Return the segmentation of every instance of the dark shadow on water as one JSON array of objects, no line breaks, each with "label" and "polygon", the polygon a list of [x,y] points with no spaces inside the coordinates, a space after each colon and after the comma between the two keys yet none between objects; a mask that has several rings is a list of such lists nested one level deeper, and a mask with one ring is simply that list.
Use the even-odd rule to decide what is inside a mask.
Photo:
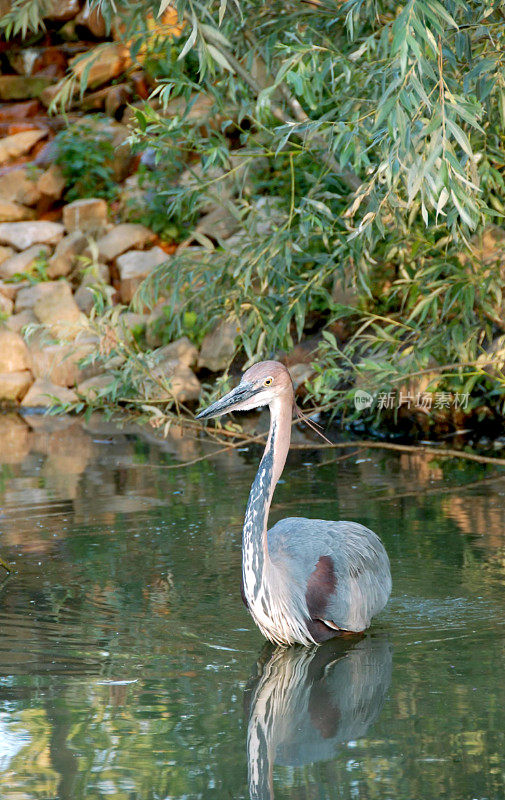
[{"label": "dark shadow on water", "polygon": [[341,744],[363,737],[381,712],[391,682],[392,666],[392,648],[386,635],[369,635],[358,641],[333,640],[318,648],[302,648],[274,649],[270,646],[264,648],[257,664],[257,673],[249,680],[244,699],[249,718],[247,740],[249,794],[252,800],[274,800],[273,764],[296,767],[334,758]]}]

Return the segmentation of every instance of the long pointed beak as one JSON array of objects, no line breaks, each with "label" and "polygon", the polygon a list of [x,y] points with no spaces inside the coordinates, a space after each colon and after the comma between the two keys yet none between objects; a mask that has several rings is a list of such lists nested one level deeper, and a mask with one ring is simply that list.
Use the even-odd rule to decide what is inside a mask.
[{"label": "long pointed beak", "polygon": [[250,383],[242,383],[197,415],[195,419],[206,419],[218,417],[232,410],[256,394],[262,388]]}]

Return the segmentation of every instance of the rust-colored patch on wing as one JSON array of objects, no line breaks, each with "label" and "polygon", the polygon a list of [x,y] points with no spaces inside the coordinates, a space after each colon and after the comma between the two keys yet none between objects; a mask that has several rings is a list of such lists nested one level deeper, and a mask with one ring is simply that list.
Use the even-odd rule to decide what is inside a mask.
[{"label": "rust-colored patch on wing", "polygon": [[313,620],[320,619],[324,619],[329,598],[336,588],[336,578],[334,568],[333,560],[331,556],[321,556],[319,559],[313,572],[309,578],[305,595],[310,616]]}]

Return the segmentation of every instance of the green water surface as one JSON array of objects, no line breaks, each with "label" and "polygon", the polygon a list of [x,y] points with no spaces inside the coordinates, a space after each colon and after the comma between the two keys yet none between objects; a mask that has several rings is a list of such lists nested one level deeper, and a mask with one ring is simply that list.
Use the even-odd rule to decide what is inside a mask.
[{"label": "green water surface", "polygon": [[365,799],[420,800],[436,798],[494,800],[505,796],[505,473],[487,466],[357,449],[342,461],[341,452],[293,451],[272,505],[271,522],[286,516],[358,520],[378,532],[391,555],[393,597],[365,638],[331,642],[319,649],[276,651],[266,644],[239,600],[241,520],[260,451],[253,448],[198,462],[203,445],[173,433],[163,446],[131,432],[114,432],[106,423],[0,417],[0,555],[15,567],[0,589],[0,797],[4,800],[176,800],[246,798],[288,800]]}]

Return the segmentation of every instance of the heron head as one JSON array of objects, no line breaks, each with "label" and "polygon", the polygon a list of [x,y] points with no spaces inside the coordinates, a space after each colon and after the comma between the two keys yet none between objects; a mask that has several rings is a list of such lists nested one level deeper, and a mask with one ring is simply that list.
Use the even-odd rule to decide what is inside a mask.
[{"label": "heron head", "polygon": [[276,400],[284,397],[293,404],[293,385],[287,368],[278,361],[263,361],[252,366],[244,373],[238,386],[197,415],[196,419],[206,419],[220,416],[232,411],[248,410],[269,405]]}]

